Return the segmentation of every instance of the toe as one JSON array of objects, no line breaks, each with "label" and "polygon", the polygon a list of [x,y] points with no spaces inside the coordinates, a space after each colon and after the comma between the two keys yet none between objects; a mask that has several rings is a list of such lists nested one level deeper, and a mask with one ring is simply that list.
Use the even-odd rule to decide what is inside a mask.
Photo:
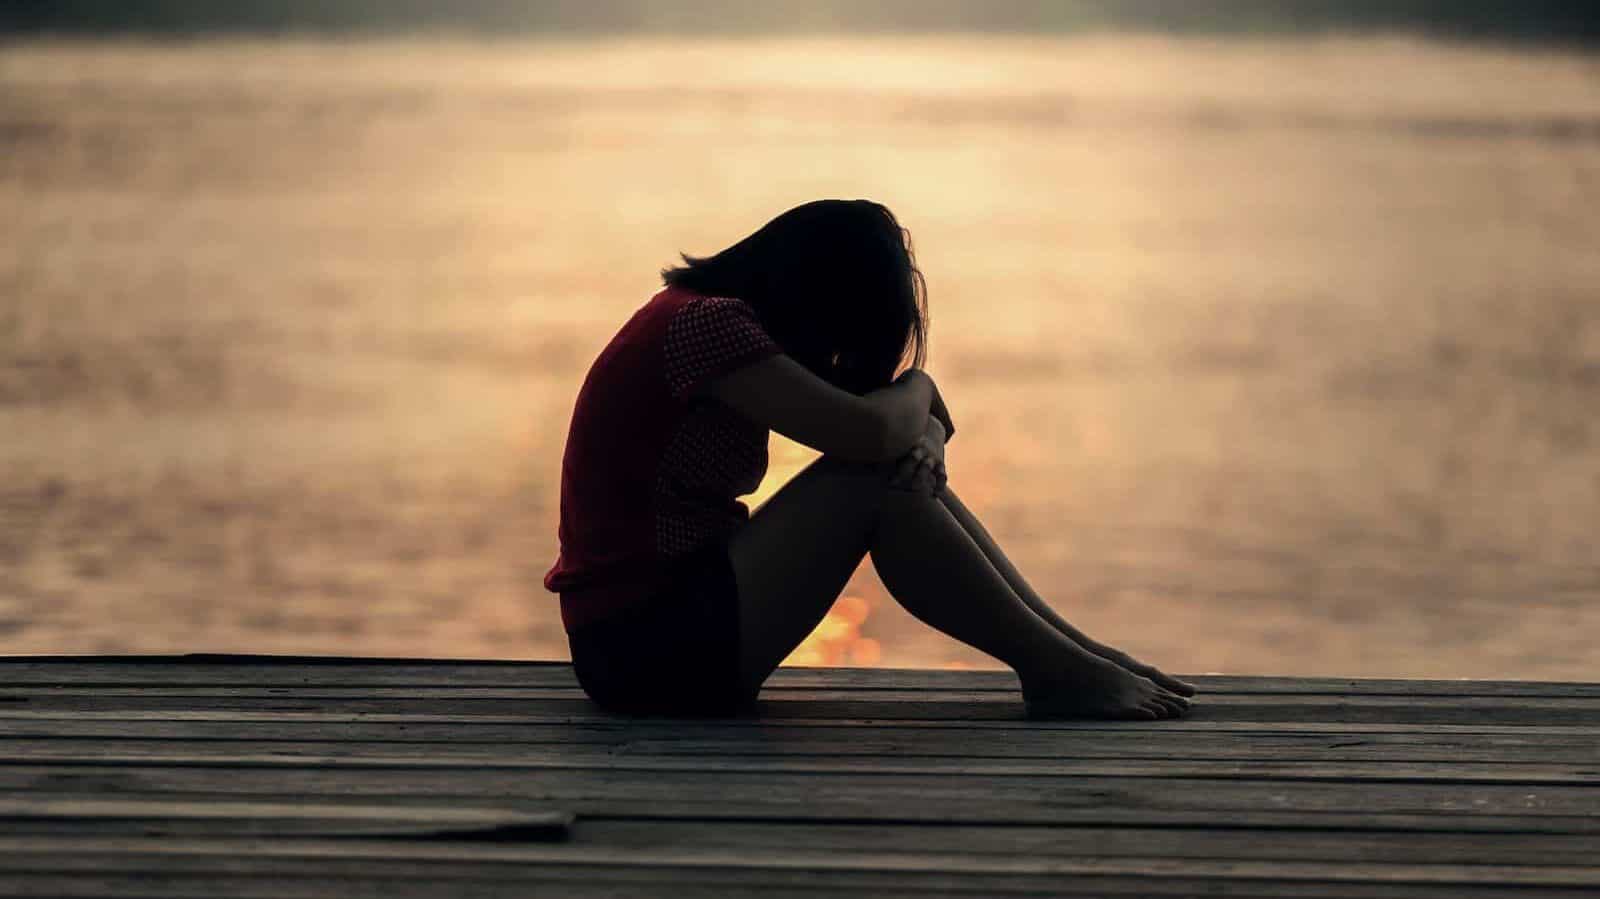
[{"label": "toe", "polygon": [[1152,679],[1169,691],[1184,696],[1195,696],[1196,690],[1193,685],[1160,671],[1156,671]]},{"label": "toe", "polygon": [[1135,720],[1157,720],[1162,716],[1154,709],[1146,705],[1139,705],[1126,710],[1124,717]]}]

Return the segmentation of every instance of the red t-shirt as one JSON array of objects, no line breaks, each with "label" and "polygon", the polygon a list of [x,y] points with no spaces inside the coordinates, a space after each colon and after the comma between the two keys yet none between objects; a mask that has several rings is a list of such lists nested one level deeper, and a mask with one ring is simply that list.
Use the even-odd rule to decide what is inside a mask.
[{"label": "red t-shirt", "polygon": [[658,293],[632,316],[595,360],[578,394],[563,458],[560,501],[560,555],[543,580],[547,589],[561,594],[561,615],[568,632],[645,598],[657,587],[666,561],[729,534],[748,519],[748,508],[735,498],[755,490],[766,473],[768,431],[712,398],[688,396],[698,384],[780,352],[747,304],[734,298],[708,297],[674,287]]}]

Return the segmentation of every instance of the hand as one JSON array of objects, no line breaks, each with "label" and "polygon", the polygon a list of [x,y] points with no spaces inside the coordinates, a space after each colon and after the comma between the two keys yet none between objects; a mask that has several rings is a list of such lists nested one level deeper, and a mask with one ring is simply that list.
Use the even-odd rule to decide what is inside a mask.
[{"label": "hand", "polygon": [[916,444],[895,463],[895,468],[890,480],[890,486],[931,496],[943,490],[948,480],[944,457],[944,448],[946,433],[941,422],[930,415],[923,435]]}]

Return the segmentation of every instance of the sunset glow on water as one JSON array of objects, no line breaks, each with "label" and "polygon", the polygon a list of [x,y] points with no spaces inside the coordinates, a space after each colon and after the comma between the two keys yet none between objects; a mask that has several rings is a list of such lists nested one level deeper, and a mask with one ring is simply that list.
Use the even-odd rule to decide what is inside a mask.
[{"label": "sunset glow on water", "polygon": [[[0,636],[8,653],[224,651],[565,658],[557,606],[538,581],[554,557],[559,461],[574,393],[590,361],[678,253],[716,251],[784,209],[817,196],[870,197],[888,204],[914,233],[933,308],[931,364],[960,429],[950,448],[951,482],[1053,605],[1088,632],[1178,672],[1592,679],[1600,668],[1600,452],[1600,61],[1584,56],[1385,39],[1185,40],[1111,36],[1054,39],[252,41],[16,43],[0,53]],[[997,664],[924,627],[895,606],[866,566],[794,664],[926,666]],[[813,456],[778,438],[756,506]]]}]

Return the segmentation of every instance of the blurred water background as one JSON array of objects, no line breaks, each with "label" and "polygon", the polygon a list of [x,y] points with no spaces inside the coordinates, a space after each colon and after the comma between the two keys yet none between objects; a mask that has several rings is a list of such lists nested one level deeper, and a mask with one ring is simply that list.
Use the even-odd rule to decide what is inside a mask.
[{"label": "blurred water background", "polygon": [[[559,459],[575,390],[591,360],[679,251],[713,252],[795,203],[827,195],[883,200],[913,232],[932,298],[932,364],[961,429],[949,452],[953,482],[1051,603],[1089,632],[1180,672],[1598,679],[1600,601],[1600,56],[1573,43],[1480,41],[1422,31],[1140,28],[1114,28],[720,32],[689,29],[262,34],[255,26],[187,36],[13,33],[0,52],[0,652],[264,652],[565,658],[557,606],[538,581],[554,556]],[[867,567],[794,663],[991,666],[989,659],[924,628],[891,602]],[[811,457],[777,437],[758,503]]]}]

